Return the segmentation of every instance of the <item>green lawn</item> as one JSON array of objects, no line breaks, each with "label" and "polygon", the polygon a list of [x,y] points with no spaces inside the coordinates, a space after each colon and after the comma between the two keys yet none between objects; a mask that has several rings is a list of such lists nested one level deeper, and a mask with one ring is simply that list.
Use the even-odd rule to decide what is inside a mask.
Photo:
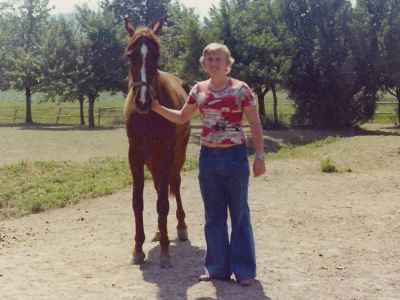
[{"label": "green lawn", "polygon": [[[40,102],[40,94],[34,94],[32,98],[32,117],[34,122],[40,124],[80,125],[79,106],[78,102],[65,102],[60,104],[51,102]],[[124,95],[120,93],[113,95],[109,93],[103,93],[95,104],[95,119],[96,125],[99,124],[105,126],[121,124],[123,117]],[[0,92],[0,124],[10,123],[23,124],[25,119],[25,100],[23,92],[13,91]],[[88,121],[87,113],[88,109],[88,105],[85,101],[84,110],[86,124]]]},{"label": "green lawn", "polygon": [[[40,94],[34,94],[32,104],[32,115],[34,123],[43,124],[74,125],[80,125],[79,112],[79,106],[77,102],[55,103],[46,103],[40,102]],[[121,125],[123,121],[123,115],[124,97],[122,93],[112,95],[109,93],[103,93],[99,98],[95,105],[95,119],[96,125],[108,126]],[[23,124],[25,117],[25,101],[23,92],[13,91],[0,92],[0,124]],[[396,114],[397,106],[392,104],[385,104],[388,102],[396,103],[396,99],[392,96],[387,94],[383,96],[380,102],[377,106],[377,110],[373,122],[380,123],[388,123],[392,124],[396,122]],[[293,102],[289,99],[285,91],[278,91],[278,115],[285,123],[289,123],[290,117],[294,112]],[[268,116],[272,116],[272,94],[268,93],[265,98],[266,111]],[[87,103],[85,103],[84,112],[85,110],[85,120],[87,124]]]},{"label": "green lawn", "polygon": [[[102,158],[95,158],[81,163],[70,161],[56,162],[58,161],[36,161],[32,162],[24,161],[15,164],[11,164],[0,166],[0,219],[5,218],[25,215],[26,214],[43,212],[49,209],[64,207],[76,203],[80,200],[102,196],[111,194],[116,191],[131,184],[131,176],[128,163],[127,158],[115,157],[104,157]],[[183,168],[183,172],[197,168],[197,159],[192,157],[187,159]],[[151,175],[146,170],[145,175],[145,179],[150,179]]]}]

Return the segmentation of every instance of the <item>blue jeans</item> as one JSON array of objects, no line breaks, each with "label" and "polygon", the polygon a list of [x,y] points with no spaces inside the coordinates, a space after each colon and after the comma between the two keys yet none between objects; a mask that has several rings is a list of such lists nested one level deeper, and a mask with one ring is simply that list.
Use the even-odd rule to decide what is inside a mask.
[{"label": "blue jeans", "polygon": [[[202,146],[200,151],[199,170],[199,182],[205,210],[205,235],[207,247],[205,261],[206,272],[211,276],[222,277],[228,277],[233,273],[237,279],[245,279],[256,278],[256,263],[254,241],[248,204],[249,166],[246,147],[242,145],[227,148],[210,148]],[[228,235],[227,216],[228,208],[231,221],[231,232],[230,241]]]}]

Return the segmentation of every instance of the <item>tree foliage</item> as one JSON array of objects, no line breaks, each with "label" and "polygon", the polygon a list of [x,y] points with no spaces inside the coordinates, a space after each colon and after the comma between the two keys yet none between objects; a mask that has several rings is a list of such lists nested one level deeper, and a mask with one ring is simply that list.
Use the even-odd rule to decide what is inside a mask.
[{"label": "tree foliage", "polygon": [[204,43],[197,15],[194,13],[193,9],[189,9],[176,3],[168,7],[168,26],[163,29],[162,40],[162,47],[161,51],[162,55],[161,62],[161,68],[166,71],[173,73],[182,78],[189,84],[193,84],[202,77],[199,61]]},{"label": "tree foliage", "polygon": [[8,14],[2,14],[3,22],[1,36],[5,43],[1,52],[4,59],[0,64],[4,70],[3,79],[5,83],[1,84],[2,88],[10,87],[25,92],[26,104],[26,114],[25,121],[28,125],[33,122],[31,108],[31,95],[38,90],[39,84],[44,62],[47,59],[41,55],[40,49],[43,33],[45,32],[49,16],[48,0],[23,0],[11,4],[10,2],[3,4],[8,10]]},{"label": "tree foliage", "polygon": [[89,126],[94,128],[94,105],[95,101],[103,91],[111,91],[113,92],[126,90],[127,86],[126,80],[127,72],[125,59],[123,58],[124,44],[123,40],[125,36],[120,26],[114,24],[114,14],[107,10],[103,10],[96,12],[91,10],[86,6],[77,7],[77,12],[76,16],[79,24],[78,49],[78,61],[73,79],[76,85],[76,93],[85,95],[89,103]]},{"label": "tree foliage", "polygon": [[148,25],[154,21],[158,19],[167,15],[167,8],[171,1],[172,0],[102,0],[102,6],[113,11],[117,23],[122,24],[124,16],[128,16],[131,21],[135,26],[144,25]]},{"label": "tree foliage", "polygon": [[343,0],[325,0],[321,1],[307,0],[294,2],[289,0],[281,0],[281,7],[282,15],[294,39],[294,47],[295,51],[289,71],[285,80],[285,85],[288,89],[290,97],[295,101],[296,111],[293,119],[294,123],[298,125],[322,128],[331,127],[345,127],[352,126],[359,122],[367,121],[372,115],[375,107],[376,91],[371,92],[367,87],[358,85],[358,75],[356,69],[356,63],[351,47],[354,36],[351,29],[352,13],[350,2]]},{"label": "tree foliage", "polygon": [[285,33],[285,25],[280,22],[277,12],[277,8],[275,1],[247,0],[224,0],[220,2],[220,7],[211,10],[211,18],[206,20],[205,32],[204,35],[207,42],[217,41],[226,44],[230,49],[235,61],[232,70],[232,75],[237,77],[245,81],[250,85],[257,95],[259,107],[259,114],[263,121],[266,121],[266,115],[264,99],[267,92],[272,91],[274,102],[274,119],[276,124],[278,119],[277,112],[277,100],[276,93],[277,85],[281,82],[282,76],[289,65],[290,57],[286,52],[287,47],[290,43],[290,39]]},{"label": "tree foliage", "polygon": [[101,10],[95,12],[84,6],[77,7],[73,19],[49,17],[48,0],[0,0],[0,89],[19,89],[26,93],[26,123],[32,122],[30,105],[32,92],[41,91],[45,100],[64,101],[79,100],[83,125],[83,102],[86,98],[89,103],[89,125],[94,126],[94,102],[103,91],[124,91],[126,87],[127,64],[122,56],[126,37],[122,22],[123,16],[128,15],[136,26],[150,23],[168,14],[161,36],[162,44],[161,69],[178,75],[191,84],[204,77],[198,60],[205,45],[211,42],[221,42],[229,47],[235,60],[231,75],[248,82],[258,97],[260,115],[265,117],[264,97],[271,90],[273,94],[274,120],[278,122],[276,90],[281,87],[286,88],[295,105],[294,124],[321,128],[328,127],[346,127],[367,121],[373,116],[379,91],[393,94],[399,100],[398,113],[400,119],[400,2],[396,0],[359,0],[353,9],[348,0],[221,0],[219,6],[211,8],[209,17],[200,22],[194,11],[177,2],[171,4],[171,0],[128,1],[124,0],[103,0]]},{"label": "tree foliage", "polygon": [[400,2],[396,0],[360,0],[357,8],[359,12],[368,22],[363,24],[369,34],[367,38],[371,45],[370,52],[374,51],[375,55],[371,61],[374,66],[374,73],[382,91],[387,92],[395,96],[398,102],[398,109],[397,111],[399,123],[400,123]]},{"label": "tree foliage", "polygon": [[390,1],[385,1],[386,4],[384,13],[385,17],[382,23],[381,33],[380,36],[382,76],[381,78],[382,82],[382,90],[396,97],[398,104],[397,114],[398,118],[398,124],[400,124],[400,2],[392,0]]},{"label": "tree foliage", "polygon": [[235,50],[237,57],[237,62],[234,68],[239,77],[250,83],[258,98],[260,116],[265,120],[266,115],[264,105],[264,99],[267,92],[272,91],[273,97],[273,117],[274,123],[278,123],[277,108],[277,98],[276,93],[277,85],[281,84],[283,75],[286,74],[290,61],[290,51],[291,38],[286,33],[286,28],[285,24],[280,22],[278,14],[277,7],[273,1],[253,1],[248,3],[246,9],[241,9],[246,3],[240,2],[237,8],[241,11],[232,22],[232,36],[237,42],[235,46]]}]

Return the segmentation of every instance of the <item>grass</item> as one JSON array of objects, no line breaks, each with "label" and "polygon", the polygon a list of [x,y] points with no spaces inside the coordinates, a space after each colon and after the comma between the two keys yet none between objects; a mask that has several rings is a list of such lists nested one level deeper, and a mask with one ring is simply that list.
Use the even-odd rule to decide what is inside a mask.
[{"label": "grass", "polygon": [[331,173],[338,172],[338,170],[335,164],[330,158],[325,158],[321,163],[321,168],[322,172],[327,173]]},{"label": "grass", "polygon": [[[34,213],[39,213],[54,208],[61,208],[76,203],[80,200],[92,198],[111,194],[131,184],[131,176],[127,160],[119,157],[105,157],[93,159],[83,163],[67,161],[62,162],[50,161],[38,161],[32,162],[24,161],[14,164],[5,165],[0,168],[0,218],[14,217]],[[183,171],[191,170],[197,168],[197,159],[193,158],[188,158],[184,166]],[[150,179],[151,176],[146,170],[145,175],[145,179]]]},{"label": "grass", "polygon": [[[45,103],[40,101],[41,94],[37,93],[32,95],[32,117],[34,122],[38,124],[50,124],[71,125],[80,125],[79,106],[78,102],[67,102],[61,103],[49,102]],[[113,95],[110,93],[102,93],[95,104],[95,121],[97,125],[99,120],[99,114],[101,117],[100,124],[104,126],[115,125],[119,125],[122,121],[124,101],[124,97],[121,92]],[[23,124],[25,120],[25,97],[22,92],[14,91],[5,91],[0,93],[0,123],[10,123]],[[84,108],[85,120],[88,124],[88,103],[85,101]],[[57,119],[57,115],[62,117]]]},{"label": "grass", "polygon": [[[34,123],[45,124],[51,124],[70,125],[80,125],[78,102],[54,103],[44,103],[40,102],[40,92],[32,95],[32,115]],[[124,104],[124,96],[120,93],[112,95],[111,93],[102,93],[95,105],[95,120],[97,125],[99,123],[104,126],[113,126],[121,124]],[[25,100],[23,92],[13,91],[4,91],[0,93],[0,123],[12,123],[23,124],[25,117]],[[378,103],[376,113],[373,122],[382,123],[394,124],[398,121],[395,114],[397,106],[392,104],[382,104],[382,102],[396,102],[396,99],[390,95],[384,95],[380,103]],[[294,107],[293,103],[288,97],[286,91],[278,91],[278,116],[283,125],[290,124],[290,117],[294,112]],[[272,106],[272,93],[267,93],[265,100],[266,112],[267,116],[271,118],[273,109]],[[88,121],[87,112],[88,108],[86,102],[84,108],[86,124]],[[57,115],[60,110],[61,118],[57,119]]]},{"label": "grass", "polygon": [[[0,165],[0,218],[15,217],[33,213],[39,213],[54,208],[60,208],[74,204],[82,200],[111,194],[131,184],[131,177],[126,157],[109,155],[112,151],[104,149],[107,154],[102,158],[87,158],[83,160],[67,160],[58,154],[58,151],[49,157],[50,160],[32,161],[22,159],[18,162],[4,165]],[[338,141],[339,137],[329,137],[324,140],[301,146],[281,150],[276,154],[268,154],[266,159],[282,159],[296,157],[302,154],[307,154],[311,150]],[[62,133],[63,138],[58,134],[53,138],[54,132],[40,131],[41,135],[42,146],[37,145],[32,148],[46,148],[45,143],[55,143],[54,139],[58,136],[61,152],[70,151],[76,143],[67,142],[77,135],[81,136],[81,132],[71,131]],[[108,134],[120,136],[121,132],[100,131],[100,132],[89,132],[90,136],[80,141],[80,149],[90,150],[85,147],[85,143],[92,144],[92,140],[88,139],[92,134],[106,135],[108,140],[118,143],[118,139],[112,139]],[[184,166],[183,172],[196,169],[198,165],[197,158],[189,155]],[[149,179],[151,174],[146,173],[144,178]],[[98,143],[99,147],[104,147],[103,143]],[[29,136],[37,132],[28,132]],[[15,135],[14,130],[8,134]],[[101,137],[97,135],[93,138],[99,139]],[[65,138],[67,133],[70,138]],[[97,156],[102,154],[96,152]]]}]

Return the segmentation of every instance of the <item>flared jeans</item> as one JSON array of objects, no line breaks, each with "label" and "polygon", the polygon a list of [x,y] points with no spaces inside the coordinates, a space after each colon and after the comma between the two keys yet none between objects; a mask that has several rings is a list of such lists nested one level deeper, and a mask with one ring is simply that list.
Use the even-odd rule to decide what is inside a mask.
[{"label": "flared jeans", "polygon": [[[221,277],[228,277],[233,273],[238,280],[256,278],[256,263],[254,241],[248,204],[249,165],[246,148],[243,144],[226,148],[211,148],[202,146],[200,151],[199,168],[199,182],[205,210],[205,237],[207,246],[205,258],[205,269],[210,276]],[[227,220],[228,210],[231,222],[231,233],[229,239]]]}]

